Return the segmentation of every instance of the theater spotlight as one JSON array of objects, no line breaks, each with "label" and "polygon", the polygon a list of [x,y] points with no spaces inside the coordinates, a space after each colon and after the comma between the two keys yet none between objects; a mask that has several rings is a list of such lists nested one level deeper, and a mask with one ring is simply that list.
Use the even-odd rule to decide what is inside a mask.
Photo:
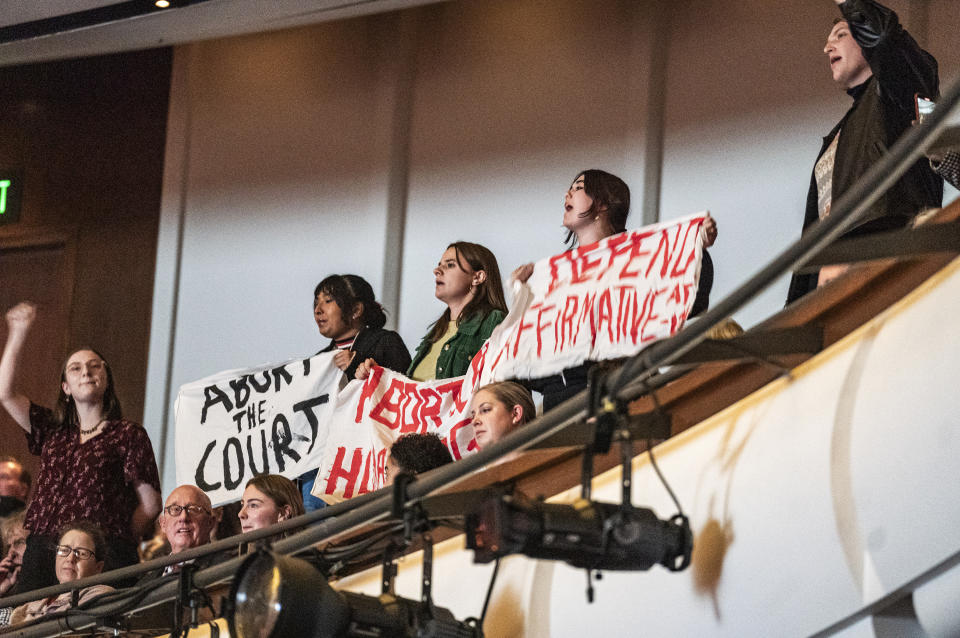
[{"label": "theater spotlight", "polygon": [[679,571],[689,566],[692,550],[692,535],[687,518],[678,514],[668,520],[660,520],[650,509],[634,507],[628,504],[613,504],[582,500],[574,505],[551,504],[527,499],[521,494],[506,494],[488,499],[466,518],[467,547],[475,551],[475,562],[488,562],[498,557],[518,553],[535,558],[562,560],[575,567],[596,570],[646,570],[657,563],[672,571]]},{"label": "theater spotlight", "polygon": [[376,597],[333,590],[319,571],[306,561],[261,550],[245,561],[237,572],[230,593],[230,605],[226,614],[231,635],[235,638],[334,638],[367,637],[396,638],[474,638],[482,635],[476,627],[457,621],[450,611],[422,602],[399,598],[386,594]]}]

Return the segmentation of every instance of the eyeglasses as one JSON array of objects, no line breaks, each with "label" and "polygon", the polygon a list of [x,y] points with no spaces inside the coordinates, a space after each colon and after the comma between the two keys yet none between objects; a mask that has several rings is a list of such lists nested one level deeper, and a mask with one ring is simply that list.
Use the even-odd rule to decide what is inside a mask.
[{"label": "eyeglasses", "polygon": [[68,557],[71,553],[78,560],[87,560],[92,559],[95,555],[94,551],[80,547],[75,548],[68,545],[56,545],[56,554],[61,557]]},{"label": "eyeglasses", "polygon": [[204,508],[200,506],[191,504],[186,506],[176,505],[169,505],[164,508],[164,512],[171,517],[176,517],[185,511],[189,515],[194,516],[198,516],[202,514],[209,514],[209,512]]}]

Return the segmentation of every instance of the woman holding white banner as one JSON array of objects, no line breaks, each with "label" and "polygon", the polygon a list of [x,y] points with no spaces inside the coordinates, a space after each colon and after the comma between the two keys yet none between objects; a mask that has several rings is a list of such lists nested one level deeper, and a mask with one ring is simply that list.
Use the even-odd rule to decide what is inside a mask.
[{"label": "woman holding white banner", "polygon": [[[406,371],[411,361],[408,349],[399,334],[394,331],[384,329],[386,315],[380,303],[376,301],[372,287],[364,278],[351,274],[326,276],[314,289],[314,318],[322,335],[332,340],[321,352],[335,352],[333,364],[344,372],[341,387],[354,378],[365,378],[369,368],[363,365],[368,361],[377,361],[384,367],[401,373]],[[310,470],[299,477],[304,507],[310,512],[325,506],[325,502],[311,494],[317,470]]]},{"label": "woman holding white banner", "polygon": [[383,367],[404,373],[411,362],[407,347],[398,333],[383,328],[387,319],[383,308],[376,300],[371,285],[364,279],[356,275],[329,275],[316,286],[314,293],[314,315],[320,334],[332,340],[321,352],[335,351],[334,364],[344,372],[347,381],[355,378],[357,367],[368,358],[376,359]]},{"label": "woman holding white banner", "polygon": [[88,519],[105,531],[116,565],[108,563],[108,568],[138,563],[137,544],[145,531],[151,530],[161,505],[158,470],[149,437],[142,426],[123,418],[110,367],[100,354],[88,348],[79,349],[70,354],[61,370],[59,395],[54,411],[35,404],[14,387],[19,358],[36,315],[36,308],[31,303],[21,303],[7,312],[8,336],[0,363],[0,402],[13,419],[25,431],[30,452],[41,457],[34,495],[26,514],[25,527],[30,531],[16,593],[56,583],[53,548],[57,539],[55,535],[61,526],[76,519]]},{"label": "woman holding white banner", "polygon": [[[448,245],[433,273],[435,278],[435,296],[446,304],[447,308],[430,329],[417,348],[406,374],[417,381],[452,378],[465,375],[474,356],[505,316],[507,311],[498,264],[492,252],[482,245],[460,241]],[[383,364],[374,358],[365,362],[357,371],[357,378],[366,378],[372,365]]]},{"label": "woman holding white banner", "polygon": [[[588,246],[609,237],[626,231],[626,222],[630,208],[630,190],[626,183],[619,177],[598,169],[590,169],[579,173],[565,193],[562,225],[567,231],[565,242],[571,250],[579,246]],[[531,389],[542,393],[544,412],[552,408],[586,388],[590,368],[597,362],[588,362],[581,365],[566,369],[561,374],[539,379],[525,380],[524,384]],[[713,265],[708,253],[704,250],[701,266],[700,282],[697,295],[689,316],[694,316],[707,309],[713,278]],[[717,237],[717,227],[715,221],[708,216],[701,230],[705,247],[711,246]],[[533,264],[529,263],[516,268],[511,277],[521,282],[527,282],[533,271]]]}]

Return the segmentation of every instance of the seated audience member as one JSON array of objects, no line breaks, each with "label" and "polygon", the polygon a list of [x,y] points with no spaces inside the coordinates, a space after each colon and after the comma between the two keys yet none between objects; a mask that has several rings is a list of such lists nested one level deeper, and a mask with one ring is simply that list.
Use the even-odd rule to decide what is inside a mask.
[{"label": "seated audience member", "polygon": [[451,454],[447,448],[436,434],[424,434],[414,433],[401,436],[391,446],[385,469],[385,486],[392,485],[396,476],[402,473],[416,475],[442,466],[453,461]]},{"label": "seated audience member", "polygon": [[6,550],[4,557],[0,562],[0,597],[4,596],[16,584],[22,564],[23,555],[26,545],[27,533],[24,527],[25,511],[21,510],[4,519],[0,524],[0,534],[2,534],[3,545]]},{"label": "seated audience member", "polygon": [[[435,283],[435,296],[447,306],[437,321],[433,323],[417,348],[406,374],[417,381],[450,378],[465,375],[472,359],[507,313],[499,267],[493,252],[482,245],[459,241],[448,246],[433,271]],[[357,378],[365,378],[371,365],[381,362],[370,360],[357,370]]]},{"label": "seated audience member", "polygon": [[[824,48],[832,78],[854,100],[847,112],[825,137],[813,169],[807,196],[803,232],[831,214],[832,204],[848,191],[888,150],[911,125],[915,117],[914,99],[917,94],[933,98],[939,94],[938,63],[902,26],[895,12],[873,0],[835,0],[841,13],[830,31]],[[919,161],[873,203],[854,229],[844,234],[847,238],[903,228],[923,209],[941,207],[944,183],[923,161]],[[818,272],[794,274],[786,300],[788,304],[845,272],[849,266],[842,264],[822,267]]]},{"label": "seated audience member", "polygon": [[[89,521],[77,521],[64,527],[59,535],[55,550],[55,571],[58,582],[63,584],[102,573],[107,550],[105,537],[101,529]],[[13,610],[10,625],[29,621],[42,616],[66,610],[72,606],[73,592],[68,592],[25,604]],[[113,587],[101,584],[83,588],[79,593],[79,603],[82,604],[101,594],[113,591]]]},{"label": "seated audience member", "polygon": [[[192,485],[180,485],[170,494],[159,517],[160,525],[169,544],[171,555],[209,543],[216,522],[209,497],[197,487]],[[179,564],[171,565],[141,577],[141,582],[179,571]],[[196,562],[202,565],[208,564],[213,560],[208,556]]]},{"label": "seated audience member", "polygon": [[238,516],[241,528],[244,533],[263,528],[305,513],[300,492],[291,480],[277,474],[265,474],[254,477],[247,482],[241,501]]},{"label": "seated audience member", "polygon": [[479,449],[483,449],[501,440],[515,428],[534,419],[536,415],[536,410],[529,390],[518,383],[507,381],[488,384],[481,388],[474,394],[471,404],[471,415],[475,438]]},{"label": "seated audience member", "polygon": [[[332,340],[320,353],[336,351],[333,364],[344,372],[342,384],[355,378],[365,378],[369,364],[363,368],[362,376],[357,377],[357,369],[365,362],[376,362],[385,368],[399,372],[405,372],[410,363],[409,351],[398,333],[383,328],[386,322],[386,314],[380,303],[376,301],[372,287],[364,278],[352,274],[328,276],[317,285],[314,291],[314,317],[321,335]],[[310,470],[299,477],[303,502],[306,511],[313,511],[325,506],[325,502],[311,494],[317,470]]]},{"label": "seated audience member", "polygon": [[5,517],[25,507],[31,483],[31,475],[16,458],[9,456],[0,457],[0,517]]}]

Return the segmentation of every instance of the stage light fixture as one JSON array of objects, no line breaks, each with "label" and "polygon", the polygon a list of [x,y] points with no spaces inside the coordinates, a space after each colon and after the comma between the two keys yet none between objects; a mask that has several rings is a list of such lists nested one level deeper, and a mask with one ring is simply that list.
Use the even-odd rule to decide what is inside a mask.
[{"label": "stage light fixture", "polygon": [[261,550],[242,563],[234,579],[226,614],[231,635],[237,638],[348,638],[354,637],[405,638],[476,638],[482,635],[477,627],[457,621],[450,611],[425,602],[400,598],[387,594],[376,597],[333,590],[319,571],[306,561]]},{"label": "stage light fixture", "polygon": [[657,563],[672,571],[679,571],[689,566],[692,550],[692,534],[686,516],[677,515],[668,520],[660,520],[652,510],[625,504],[612,504],[580,499],[575,505],[553,504],[530,500],[519,494],[504,494],[487,499],[466,519],[467,547],[475,551],[475,562],[488,562],[498,557],[518,553],[534,558],[561,560],[575,567],[593,570],[646,570]]}]

